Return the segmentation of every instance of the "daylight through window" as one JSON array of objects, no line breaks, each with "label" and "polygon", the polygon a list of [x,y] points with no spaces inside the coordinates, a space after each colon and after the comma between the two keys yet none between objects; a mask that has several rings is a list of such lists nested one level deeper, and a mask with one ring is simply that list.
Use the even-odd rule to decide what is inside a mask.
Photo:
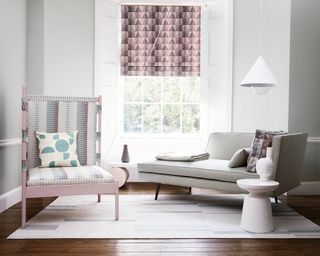
[{"label": "daylight through window", "polygon": [[198,77],[143,77],[138,76],[134,77],[131,76],[127,77],[122,77],[124,88],[124,132],[129,133],[199,133],[200,129],[200,86]]}]

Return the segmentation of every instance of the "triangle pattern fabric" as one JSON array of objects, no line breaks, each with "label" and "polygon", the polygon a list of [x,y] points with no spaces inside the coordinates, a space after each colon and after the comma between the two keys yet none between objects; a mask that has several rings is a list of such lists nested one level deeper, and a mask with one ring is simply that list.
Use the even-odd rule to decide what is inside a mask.
[{"label": "triangle pattern fabric", "polygon": [[121,5],[121,75],[130,76],[200,76],[200,46],[201,42],[200,38],[201,34],[201,6],[158,6],[136,5]]}]

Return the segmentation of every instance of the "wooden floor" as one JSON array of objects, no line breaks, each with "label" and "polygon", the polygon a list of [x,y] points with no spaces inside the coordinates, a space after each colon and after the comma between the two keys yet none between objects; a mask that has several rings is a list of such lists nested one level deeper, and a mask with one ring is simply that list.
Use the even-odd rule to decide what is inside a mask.
[{"label": "wooden floor", "polygon": [[[227,256],[232,255],[260,255],[258,256],[271,255],[315,255],[320,256],[320,239],[156,239],[124,239],[120,240],[100,239],[71,239],[25,240],[8,240],[5,238],[20,226],[20,204],[17,204],[6,211],[0,214],[0,255],[187,255],[223,255]],[[287,204],[301,214],[320,225],[320,196],[291,196],[279,198],[283,203]],[[122,194],[149,194],[154,192],[155,184],[145,184],[133,183],[120,190]],[[48,198],[46,199],[29,199],[27,207],[28,219],[36,214],[54,200],[54,198]],[[168,186],[163,186],[159,194],[170,194],[187,193],[187,188]],[[206,194],[215,192],[206,190],[194,189],[192,193],[202,193]]]}]

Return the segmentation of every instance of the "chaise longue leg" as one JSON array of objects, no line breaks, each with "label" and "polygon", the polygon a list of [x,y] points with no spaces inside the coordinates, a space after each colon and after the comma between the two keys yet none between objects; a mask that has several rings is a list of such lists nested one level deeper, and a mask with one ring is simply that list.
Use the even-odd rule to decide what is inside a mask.
[{"label": "chaise longue leg", "polygon": [[158,196],[160,189],[161,184],[159,183],[157,183],[155,195],[155,200],[159,199],[158,198]]},{"label": "chaise longue leg", "polygon": [[101,202],[101,194],[98,194],[98,202]]},{"label": "chaise longue leg", "polygon": [[192,192],[192,187],[189,187],[188,190],[188,194],[191,194]]}]

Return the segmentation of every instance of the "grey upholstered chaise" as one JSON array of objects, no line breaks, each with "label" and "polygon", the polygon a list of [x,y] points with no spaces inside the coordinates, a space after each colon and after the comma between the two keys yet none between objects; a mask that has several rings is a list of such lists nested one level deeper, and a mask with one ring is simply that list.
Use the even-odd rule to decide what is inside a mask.
[{"label": "grey upholstered chaise", "polygon": [[[243,133],[212,133],[209,138],[206,151],[210,153],[211,158],[207,160],[196,162],[188,162],[156,161],[138,164],[139,178],[144,181],[157,183],[156,198],[157,199],[160,187],[160,184],[168,184],[181,186],[202,188],[220,190],[235,193],[246,193],[238,187],[236,183],[237,179],[250,178],[259,178],[259,175],[255,173],[250,173],[246,171],[246,167],[230,168],[228,166],[229,161],[233,155],[238,149],[250,147],[255,134]],[[272,145],[274,166],[273,170],[272,179],[278,181],[280,184],[277,190],[269,196],[276,197],[298,186],[300,183],[303,165],[307,134],[301,133],[294,134],[278,135],[273,137]]]}]

